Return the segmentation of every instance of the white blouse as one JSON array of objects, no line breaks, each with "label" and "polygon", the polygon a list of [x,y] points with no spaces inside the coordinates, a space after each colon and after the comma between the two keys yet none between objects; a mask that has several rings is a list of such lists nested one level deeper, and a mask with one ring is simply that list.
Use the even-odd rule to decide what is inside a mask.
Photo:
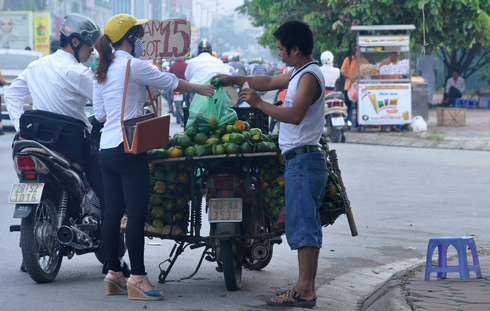
[{"label": "white blouse", "polygon": [[130,58],[131,60],[124,116],[124,120],[129,119],[139,114],[143,114],[143,108],[147,98],[146,85],[166,91],[172,91],[178,87],[179,81],[175,75],[161,72],[155,67],[145,62],[135,58],[130,54],[122,50],[114,51],[114,59],[107,72],[107,80],[101,84],[94,80],[93,95],[94,111],[97,121],[106,117],[106,121],[102,133],[100,144],[101,149],[115,148],[123,142],[122,130],[120,121],[127,63]]}]

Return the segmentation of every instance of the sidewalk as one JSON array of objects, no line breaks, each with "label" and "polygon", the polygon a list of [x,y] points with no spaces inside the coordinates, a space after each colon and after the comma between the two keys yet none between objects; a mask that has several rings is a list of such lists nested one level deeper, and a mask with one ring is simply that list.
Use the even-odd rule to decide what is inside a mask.
[{"label": "sidewalk", "polygon": [[358,132],[356,127],[345,133],[347,143],[393,146],[406,147],[429,148],[471,150],[490,151],[490,109],[466,109],[466,119],[465,126],[457,127],[441,126],[437,126],[437,109],[429,109],[428,129],[426,133],[402,132],[387,132],[383,133],[379,132],[379,128],[367,128],[365,132]]},{"label": "sidewalk", "polygon": [[[451,310],[473,310],[477,311],[490,310],[490,257],[488,251],[480,251],[479,256],[482,278],[477,278],[475,272],[470,272],[470,280],[460,280],[458,272],[448,273],[446,279],[436,279],[436,273],[432,273],[429,281],[424,281],[425,273],[425,263],[397,273],[390,278],[363,301],[361,310],[366,311],[391,310],[395,311],[414,310],[444,311]],[[455,256],[452,260],[448,261],[448,265],[457,265],[457,260]],[[401,301],[405,301],[405,304],[400,304]]]},{"label": "sidewalk", "polygon": [[[490,310],[490,252],[486,250],[478,250],[482,276],[479,280],[474,272],[470,272],[470,280],[466,281],[460,280],[459,273],[448,273],[447,279],[437,279],[435,273],[431,274],[431,279],[425,282],[425,262],[394,274],[373,292],[361,303],[360,310],[367,311],[374,311],[385,310],[389,311],[430,310]],[[437,126],[437,109],[429,109],[428,129],[426,133],[402,132],[392,132],[380,133],[378,128],[367,128],[365,132],[358,132],[356,127],[345,133],[347,143],[406,147],[490,151],[490,110],[484,109],[466,109],[466,119],[465,126],[459,127]],[[447,264],[457,265],[456,255]]]}]

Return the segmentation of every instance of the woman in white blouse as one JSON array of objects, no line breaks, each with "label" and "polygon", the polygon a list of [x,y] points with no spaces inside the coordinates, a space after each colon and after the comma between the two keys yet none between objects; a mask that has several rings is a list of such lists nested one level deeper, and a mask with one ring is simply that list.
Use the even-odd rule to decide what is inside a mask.
[{"label": "woman in white blouse", "polygon": [[[138,59],[141,55],[142,47],[143,25],[149,20],[137,20],[129,14],[118,14],[111,18],[104,27],[105,35],[100,37],[95,46],[99,54],[99,62],[95,75],[93,96],[95,116],[99,122],[105,122],[104,129],[101,137],[99,158],[102,167],[106,205],[102,230],[104,248],[109,270],[105,278],[106,294],[128,294],[129,299],[163,300],[163,293],[156,290],[147,278],[144,263],[144,224],[146,219],[149,196],[150,178],[146,153],[135,155],[124,152],[123,139],[120,121],[127,62],[131,59],[124,119],[128,119],[142,113],[147,96],[146,85],[166,91],[195,92],[205,96],[213,96],[215,88],[209,85],[197,85],[178,79],[172,74],[160,72],[154,67]],[[119,261],[119,235],[120,221],[125,210],[127,210],[128,221],[126,229],[126,238],[132,274],[128,280],[124,279]]]}]

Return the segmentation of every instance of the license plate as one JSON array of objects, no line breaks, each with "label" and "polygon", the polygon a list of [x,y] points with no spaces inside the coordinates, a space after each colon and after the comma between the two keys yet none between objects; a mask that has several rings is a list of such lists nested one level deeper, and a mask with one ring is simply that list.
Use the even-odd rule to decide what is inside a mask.
[{"label": "license plate", "polygon": [[40,202],[44,186],[44,183],[19,183],[13,185],[12,188],[9,199],[9,203],[13,203],[36,204]]},{"label": "license plate", "polygon": [[242,222],[242,198],[221,198],[219,199],[210,199],[209,202],[209,215],[208,213],[210,223],[221,222]]},{"label": "license plate", "polygon": [[173,100],[176,101],[182,101],[183,99],[183,95],[181,94],[174,94],[173,96]]},{"label": "license plate", "polygon": [[341,117],[337,117],[339,118],[333,118],[331,119],[332,123],[332,126],[343,126],[345,123],[343,118]]}]

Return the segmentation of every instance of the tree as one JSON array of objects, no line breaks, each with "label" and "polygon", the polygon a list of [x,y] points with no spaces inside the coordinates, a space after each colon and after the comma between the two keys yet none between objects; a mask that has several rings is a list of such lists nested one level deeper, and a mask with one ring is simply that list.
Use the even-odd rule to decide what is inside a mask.
[{"label": "tree", "polygon": [[301,20],[309,24],[314,34],[315,44],[314,58],[318,57],[321,51],[329,49],[341,60],[347,51],[355,45],[356,34],[350,30],[351,25],[375,25],[414,24],[416,28],[411,34],[411,48],[419,51],[424,43],[424,25],[425,27],[425,41],[428,47],[434,49],[439,49],[446,68],[446,75],[448,79],[454,67],[460,68],[461,77],[466,78],[480,69],[490,61],[490,52],[487,47],[490,43],[490,0],[407,0],[403,1],[395,0],[320,0],[316,1],[304,0],[246,0],[242,6],[238,7],[237,11],[248,14],[253,18],[255,26],[264,26],[266,30],[263,36],[259,39],[259,43],[263,45],[276,44],[272,34],[282,23],[291,20]]}]

